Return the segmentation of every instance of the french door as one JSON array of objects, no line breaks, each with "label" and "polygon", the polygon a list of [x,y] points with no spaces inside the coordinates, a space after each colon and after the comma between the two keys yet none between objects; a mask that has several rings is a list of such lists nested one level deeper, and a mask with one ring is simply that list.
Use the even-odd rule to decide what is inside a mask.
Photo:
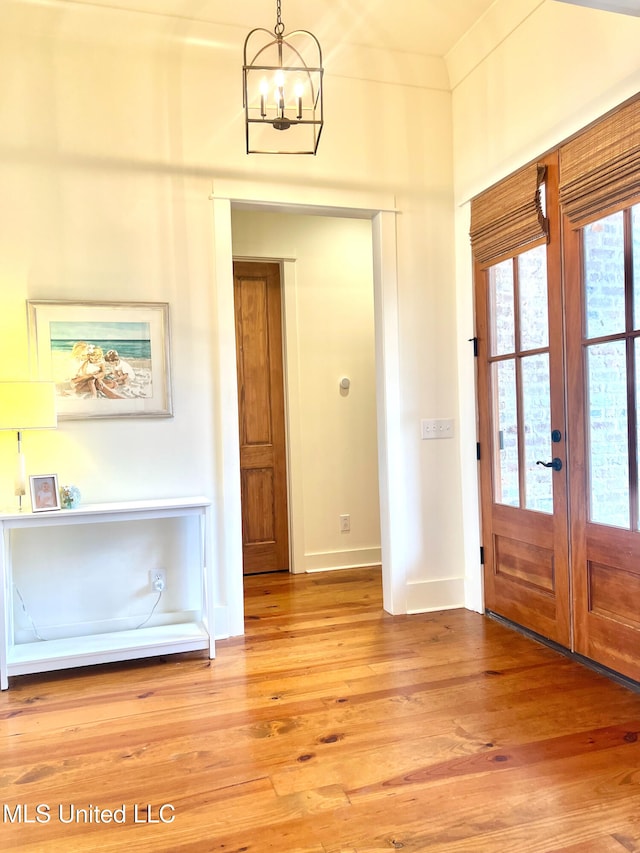
[{"label": "french door", "polygon": [[486,608],[536,633],[635,680],[640,680],[640,500],[638,486],[640,459],[640,203],[578,226],[560,219],[554,158],[547,160],[546,199],[549,239],[475,270],[478,343],[478,398]]},{"label": "french door", "polygon": [[571,500],[571,574],[573,586],[574,651],[640,682],[640,508],[638,484],[640,429],[640,203],[576,228],[565,226],[568,411],[571,440],[570,490]]},{"label": "french door", "polygon": [[478,339],[478,394],[483,531],[485,604],[486,608],[566,647],[571,640],[564,384],[560,225],[557,210],[557,157],[546,161],[546,198],[549,238],[490,265],[476,267],[476,320]]}]

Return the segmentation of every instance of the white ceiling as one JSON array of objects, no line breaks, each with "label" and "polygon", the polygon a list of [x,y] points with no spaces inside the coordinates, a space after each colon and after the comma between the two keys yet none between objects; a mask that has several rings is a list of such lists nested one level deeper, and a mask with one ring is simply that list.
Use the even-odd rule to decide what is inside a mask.
[{"label": "white ceiling", "polygon": [[[380,47],[432,56],[444,56],[495,0],[359,0],[281,0],[282,18],[287,33],[297,29],[307,29],[329,44],[347,43],[370,47]],[[166,15],[215,23],[236,25],[247,32],[256,26],[272,30],[276,22],[276,0],[171,0],[61,0],[70,4],[94,5],[158,15]]]}]

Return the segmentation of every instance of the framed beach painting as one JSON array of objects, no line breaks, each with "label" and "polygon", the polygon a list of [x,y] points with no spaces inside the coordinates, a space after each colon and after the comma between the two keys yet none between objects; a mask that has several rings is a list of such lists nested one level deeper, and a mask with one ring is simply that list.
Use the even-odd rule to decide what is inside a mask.
[{"label": "framed beach painting", "polygon": [[139,417],[168,417],[172,415],[168,303],[75,302],[67,301],[27,301],[31,355],[37,365],[38,378],[55,382],[58,419]]}]

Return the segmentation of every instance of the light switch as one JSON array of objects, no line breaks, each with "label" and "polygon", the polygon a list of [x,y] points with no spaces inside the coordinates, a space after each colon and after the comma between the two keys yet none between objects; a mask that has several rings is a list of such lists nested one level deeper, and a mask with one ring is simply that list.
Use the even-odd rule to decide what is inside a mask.
[{"label": "light switch", "polygon": [[452,438],[454,433],[454,423],[453,419],[421,419],[421,437],[423,440],[430,439]]}]

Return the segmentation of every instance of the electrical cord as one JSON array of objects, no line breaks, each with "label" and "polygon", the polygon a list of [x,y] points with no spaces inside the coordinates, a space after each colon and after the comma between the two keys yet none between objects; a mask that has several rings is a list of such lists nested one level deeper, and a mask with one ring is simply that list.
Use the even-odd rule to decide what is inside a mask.
[{"label": "electrical cord", "polygon": [[27,609],[24,599],[17,585],[14,582],[13,586],[16,593],[19,599],[24,613],[31,625],[34,634],[37,640],[42,641],[46,640],[40,635],[36,626],[30,614]]},{"label": "electrical cord", "polygon": [[[30,624],[35,637],[39,641],[45,642],[47,639],[41,636],[27,608],[25,601],[19,588],[14,582],[13,584],[14,590],[20,602],[23,611]],[[152,617],[162,597],[164,588],[164,584],[155,583],[154,588],[159,594],[148,616],[139,624],[133,630],[138,630],[148,623]]]},{"label": "electrical cord", "polygon": [[145,620],[141,623],[135,627],[135,631],[141,628],[150,620],[154,613],[162,597],[163,589],[158,589],[158,596],[153,606],[151,611]]}]

